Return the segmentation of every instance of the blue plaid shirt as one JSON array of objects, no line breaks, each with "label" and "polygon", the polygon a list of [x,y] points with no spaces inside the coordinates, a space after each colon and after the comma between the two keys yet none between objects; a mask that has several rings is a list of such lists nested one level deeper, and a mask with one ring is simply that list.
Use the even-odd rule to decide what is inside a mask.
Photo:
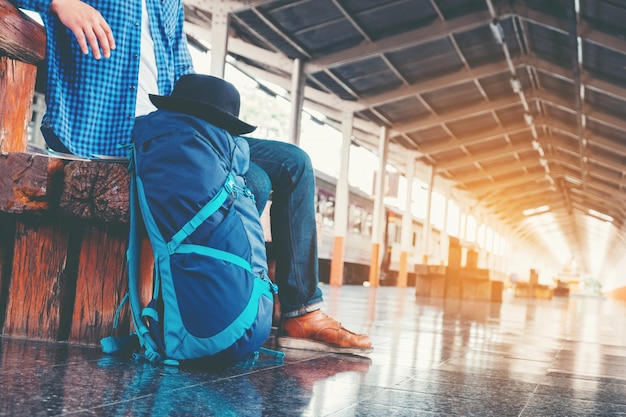
[{"label": "blue plaid shirt", "polygon": [[[82,53],[72,32],[68,30],[50,10],[51,0],[12,0],[16,6],[39,12],[46,28],[47,38],[47,76],[46,99],[47,110],[42,123],[42,132],[50,147],[58,150],[63,147],[74,154],[88,157],[96,155],[126,156],[127,151],[119,146],[129,144],[134,121],[140,57],[141,27],[141,0],[83,0],[97,9],[108,23],[112,30],[116,45],[109,58],[96,60],[91,53],[87,56]],[[194,71],[183,29],[184,18],[182,0],[146,0],[158,71],[158,86],[160,95],[170,95],[175,82],[180,76]]]}]

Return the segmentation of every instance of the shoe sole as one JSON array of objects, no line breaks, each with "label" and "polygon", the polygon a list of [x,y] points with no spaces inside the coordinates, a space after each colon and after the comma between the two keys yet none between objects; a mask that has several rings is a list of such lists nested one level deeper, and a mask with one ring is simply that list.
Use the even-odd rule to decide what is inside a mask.
[{"label": "shoe sole", "polygon": [[327,344],[322,342],[306,339],[287,337],[278,337],[277,342],[278,346],[286,348],[332,353],[362,355],[373,351],[373,347],[366,348],[362,348],[340,347]]}]

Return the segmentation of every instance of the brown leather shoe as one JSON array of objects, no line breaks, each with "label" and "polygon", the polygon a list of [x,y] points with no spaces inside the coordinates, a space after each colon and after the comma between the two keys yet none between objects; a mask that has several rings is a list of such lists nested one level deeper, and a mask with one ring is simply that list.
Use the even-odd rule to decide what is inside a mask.
[{"label": "brown leather shoe", "polygon": [[369,353],[373,350],[371,342],[367,335],[353,333],[341,326],[341,324],[321,311],[317,310],[302,316],[284,319],[281,323],[277,342],[280,347],[309,350],[325,352],[357,354]]}]

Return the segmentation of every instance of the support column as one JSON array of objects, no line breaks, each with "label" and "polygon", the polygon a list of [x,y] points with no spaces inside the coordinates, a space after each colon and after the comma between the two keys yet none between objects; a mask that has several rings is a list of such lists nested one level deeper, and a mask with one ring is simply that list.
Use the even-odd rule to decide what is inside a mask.
[{"label": "support column", "polygon": [[335,200],[334,225],[334,240],[329,279],[330,285],[339,286],[343,285],[344,260],[345,240],[348,224],[349,184],[348,179],[350,151],[350,147],[352,139],[353,119],[353,114],[352,109],[344,109],[342,124],[342,135],[343,139],[341,151],[341,160],[340,171],[337,181]]},{"label": "support column", "polygon": [[431,218],[432,196],[434,184],[434,168],[431,164],[429,167],[429,181],[427,197],[426,215],[424,220],[423,243],[423,257],[422,262],[425,266],[428,264],[430,248],[430,238],[432,225],[431,224]]},{"label": "support column", "polygon": [[460,205],[460,211],[459,234],[459,238],[462,240],[467,240],[467,222],[469,213],[468,213],[467,209],[467,205],[465,201],[464,201],[462,205]]},{"label": "support column", "polygon": [[463,204],[459,201],[459,230],[457,234],[459,239],[465,239],[465,224],[466,222],[464,209],[465,211],[465,205]]},{"label": "support column", "polygon": [[406,194],[405,207],[403,212],[401,230],[401,248],[398,273],[397,286],[403,288],[407,287],[408,275],[408,261],[409,251],[412,246],[412,242],[413,228],[412,201],[413,185],[415,173],[415,153],[409,152],[406,163]]},{"label": "support column", "polygon": [[[378,172],[375,185],[373,218],[371,260],[369,272],[369,283],[371,287],[378,287],[380,284],[380,274],[381,246],[383,242],[384,227],[386,222],[384,204],[384,187],[386,176],[386,167],[388,155],[388,131],[386,126],[381,126],[379,138],[378,151],[379,159]],[[385,247],[382,251],[386,251]]]},{"label": "support column", "polygon": [[303,96],[304,88],[304,80],[303,65],[301,59],[295,58],[292,75],[291,104],[290,122],[289,133],[289,139],[292,144],[299,145],[302,109],[304,94]]},{"label": "support column", "polygon": [[475,241],[474,243],[478,244],[478,232],[480,229],[480,223],[479,218],[478,216],[474,216],[474,220],[477,220],[474,222],[474,226],[476,226],[474,232]]},{"label": "support column", "polygon": [[211,57],[210,74],[216,77],[224,78],[225,66],[227,51],[229,20],[229,14],[227,10],[219,9],[212,11],[211,43],[212,47],[211,52]]},{"label": "support column", "polygon": [[450,206],[450,196],[447,191],[445,197],[446,199],[445,204],[443,224],[442,226],[440,242],[440,265],[445,265],[448,257],[449,242],[448,225],[448,221]]}]

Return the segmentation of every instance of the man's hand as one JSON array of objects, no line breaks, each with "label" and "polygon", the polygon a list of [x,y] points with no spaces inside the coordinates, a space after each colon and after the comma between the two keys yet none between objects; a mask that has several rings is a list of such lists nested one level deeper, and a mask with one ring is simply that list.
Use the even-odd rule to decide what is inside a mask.
[{"label": "man's hand", "polygon": [[100,60],[101,56],[101,51],[105,58],[109,58],[111,50],[115,49],[115,41],[111,30],[108,24],[100,13],[93,7],[79,0],[52,0],[50,8],[57,16],[64,25],[73,32],[81,49],[84,54],[88,54],[90,47],[95,58]]}]

